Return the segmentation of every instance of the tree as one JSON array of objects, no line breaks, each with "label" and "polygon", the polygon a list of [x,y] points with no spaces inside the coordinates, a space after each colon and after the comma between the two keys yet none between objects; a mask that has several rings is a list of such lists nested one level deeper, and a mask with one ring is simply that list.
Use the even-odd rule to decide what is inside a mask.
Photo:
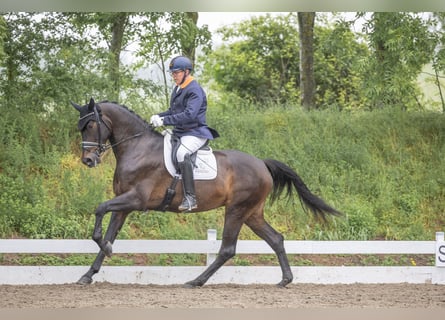
[{"label": "tree", "polygon": [[163,86],[164,104],[169,106],[169,98],[168,81],[166,75],[166,68],[167,60],[173,56],[181,54],[189,56],[194,62],[195,58],[195,51],[200,45],[205,53],[211,48],[211,35],[206,26],[199,28],[197,25],[198,13],[194,12],[189,12],[185,13],[179,12],[168,12],[166,13],[149,13],[142,22],[137,34],[140,40],[140,47],[135,55],[141,59],[138,65],[139,68],[150,68],[154,65],[160,70]]},{"label": "tree", "polygon": [[37,26],[32,21],[33,13],[22,13],[18,14],[5,14],[1,16],[5,24],[2,38],[4,43],[3,47],[4,53],[4,57],[2,60],[2,67],[4,71],[0,74],[1,80],[2,97],[7,105],[11,107],[15,105],[15,101],[20,100],[24,93],[29,92],[26,81],[27,76],[34,69],[38,62],[39,49],[38,44],[42,38],[41,32],[37,30]]},{"label": "tree", "polygon": [[57,13],[7,13],[2,15],[6,23],[6,30],[4,40],[4,57],[1,61],[3,70],[0,74],[0,87],[3,93],[2,98],[9,109],[14,108],[24,110],[31,110],[39,113],[55,107],[60,106],[60,101],[69,101],[91,83],[97,83],[101,77],[101,73],[96,71],[101,60],[98,56],[98,49],[78,33],[65,14]]},{"label": "tree", "polygon": [[116,101],[119,101],[120,85],[120,57],[123,46],[124,36],[129,19],[129,13],[120,12],[112,15],[111,31],[110,52],[110,66],[109,73],[110,81],[112,84],[112,91],[110,97]]},{"label": "tree", "polygon": [[[291,14],[272,17],[268,15],[253,18],[247,21],[223,28],[219,31],[223,36],[224,43],[207,57],[206,69],[208,78],[215,82],[218,90],[235,94],[245,100],[261,103],[270,101],[287,104],[300,104],[302,97],[301,90],[311,86],[309,102],[306,108],[326,108],[333,107],[341,109],[362,106],[360,89],[361,79],[358,71],[360,59],[366,59],[368,53],[365,45],[359,43],[347,24],[343,23],[329,24],[324,21],[321,25],[314,26],[311,54],[310,80],[310,86],[301,84],[303,69],[300,62],[300,39],[296,14]],[[323,18],[321,14],[316,17]]]},{"label": "tree", "polygon": [[210,78],[224,91],[234,93],[243,99],[256,102],[263,103],[271,101],[281,103],[298,101],[297,84],[299,80],[298,34],[296,26],[296,14],[290,14],[273,17],[269,14],[257,17],[229,26],[221,28],[218,32],[222,34],[224,44],[207,56],[206,69]]},{"label": "tree", "polygon": [[185,12],[185,17],[183,25],[183,28],[187,30],[187,31],[183,33],[183,37],[180,41],[183,55],[189,57],[194,63],[195,59],[195,54],[197,45],[196,41],[197,37],[197,30],[198,32],[197,24],[199,16],[198,12]]},{"label": "tree", "polygon": [[437,86],[442,108],[442,112],[445,112],[445,99],[442,86],[443,86],[441,79],[445,78],[439,74],[445,71],[445,13],[441,12],[436,12],[438,13],[433,13],[431,19],[435,22],[433,22],[436,39],[436,45],[433,58],[432,65],[434,72],[434,81]]},{"label": "tree", "polygon": [[364,93],[369,101],[369,105],[371,109],[389,106],[401,106],[405,108],[420,108],[418,100],[419,90],[415,82],[424,65],[432,60],[433,52],[435,44],[434,37],[429,29],[428,23],[419,14],[404,12],[377,12],[372,14],[365,24],[365,29],[372,54],[371,58],[363,66],[362,71],[364,79]]},{"label": "tree", "polygon": [[299,37],[300,41],[300,84],[301,104],[306,111],[315,107],[315,87],[314,64],[314,32],[315,12],[298,12]]},{"label": "tree", "polygon": [[80,30],[91,28],[97,28],[100,32],[100,36],[93,40],[97,43],[105,41],[108,48],[108,57],[105,59],[107,63],[107,71],[109,83],[109,88],[106,94],[108,100],[119,101],[121,89],[121,53],[128,44],[135,40],[135,32],[131,31],[137,28],[138,24],[131,21],[132,14],[124,12],[115,12],[111,13],[80,13],[66,14],[72,16],[75,24]]},{"label": "tree", "polygon": [[363,79],[360,71],[363,61],[369,59],[370,54],[366,44],[359,40],[359,36],[351,31],[350,23],[341,18],[333,23],[328,21],[322,21],[322,26],[316,26],[314,32],[314,56],[316,91],[316,103],[317,108],[335,108],[341,110],[363,108],[365,101],[362,92],[362,87]]},{"label": "tree", "polygon": [[4,39],[6,36],[7,25],[5,20],[3,16],[0,16],[0,61],[2,61],[4,57]]}]

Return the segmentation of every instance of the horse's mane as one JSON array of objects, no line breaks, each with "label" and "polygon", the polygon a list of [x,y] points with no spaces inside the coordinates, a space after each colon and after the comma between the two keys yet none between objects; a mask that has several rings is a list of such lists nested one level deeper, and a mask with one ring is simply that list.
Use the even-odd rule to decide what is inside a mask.
[{"label": "horse's mane", "polygon": [[124,109],[137,119],[143,122],[145,127],[151,131],[160,134],[156,131],[155,131],[153,126],[151,125],[143,118],[134,111],[132,110],[128,107],[126,105],[120,104],[118,102],[106,100],[102,100],[104,101],[101,101],[97,104],[105,103],[112,104],[116,106]]}]

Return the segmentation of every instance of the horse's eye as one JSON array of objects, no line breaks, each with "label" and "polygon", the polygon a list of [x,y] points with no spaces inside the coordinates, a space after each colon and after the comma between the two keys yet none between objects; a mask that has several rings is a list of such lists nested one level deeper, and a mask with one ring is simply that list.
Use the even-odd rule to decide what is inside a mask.
[{"label": "horse's eye", "polygon": [[88,129],[92,129],[93,128],[93,124],[91,122],[87,125]]}]

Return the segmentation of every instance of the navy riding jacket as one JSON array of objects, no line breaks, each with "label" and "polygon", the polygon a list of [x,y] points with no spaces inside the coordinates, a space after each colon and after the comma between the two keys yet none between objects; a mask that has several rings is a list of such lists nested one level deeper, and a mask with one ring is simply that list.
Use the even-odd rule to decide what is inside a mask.
[{"label": "navy riding jacket", "polygon": [[164,125],[170,125],[174,126],[173,133],[180,137],[188,135],[209,139],[217,138],[212,133],[214,129],[209,128],[206,123],[207,98],[204,91],[195,79],[193,80],[183,88],[176,86],[173,90],[171,97],[170,106],[168,110],[159,114],[160,117],[163,117],[163,121]]}]

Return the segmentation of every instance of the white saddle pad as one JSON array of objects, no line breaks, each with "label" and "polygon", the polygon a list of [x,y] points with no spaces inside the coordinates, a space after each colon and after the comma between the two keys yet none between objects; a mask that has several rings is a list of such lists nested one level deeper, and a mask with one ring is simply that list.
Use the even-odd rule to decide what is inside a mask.
[{"label": "white saddle pad", "polygon": [[[199,150],[196,158],[196,162],[194,168],[194,180],[211,180],[216,178],[217,174],[217,168],[216,159],[211,148],[208,150]],[[164,162],[166,167],[168,171],[172,176],[176,176],[176,171],[172,161],[171,152],[172,152],[171,135],[168,131],[163,132],[164,138]]]}]

